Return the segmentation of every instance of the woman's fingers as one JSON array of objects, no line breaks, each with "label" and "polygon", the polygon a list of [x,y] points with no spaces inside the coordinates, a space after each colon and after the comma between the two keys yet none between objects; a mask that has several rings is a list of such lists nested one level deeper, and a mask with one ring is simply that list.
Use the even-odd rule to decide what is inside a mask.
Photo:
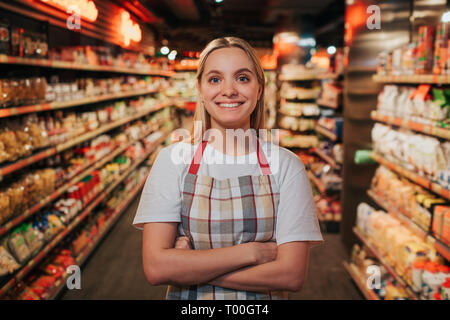
[{"label": "woman's fingers", "polygon": [[175,243],[175,248],[180,249],[191,249],[190,242],[189,238],[184,236],[177,238],[177,239]]}]

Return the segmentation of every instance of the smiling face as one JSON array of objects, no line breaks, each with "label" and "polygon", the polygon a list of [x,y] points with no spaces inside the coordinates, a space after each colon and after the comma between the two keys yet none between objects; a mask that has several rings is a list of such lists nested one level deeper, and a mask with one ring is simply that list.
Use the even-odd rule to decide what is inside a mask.
[{"label": "smiling face", "polygon": [[254,110],[257,102],[261,94],[262,88],[258,82],[254,67],[251,60],[242,49],[234,47],[217,49],[211,52],[206,61],[203,74],[198,85],[199,96],[211,118],[211,127],[221,130],[228,129],[236,129],[241,128],[245,130],[250,128],[250,116]]}]

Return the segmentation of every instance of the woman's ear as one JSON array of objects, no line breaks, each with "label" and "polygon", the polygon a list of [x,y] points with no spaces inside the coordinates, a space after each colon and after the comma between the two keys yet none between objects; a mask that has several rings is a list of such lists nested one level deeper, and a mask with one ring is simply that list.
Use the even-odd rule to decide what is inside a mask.
[{"label": "woman's ear", "polygon": [[259,85],[258,90],[258,101],[261,99],[262,95],[262,87],[263,86]]}]

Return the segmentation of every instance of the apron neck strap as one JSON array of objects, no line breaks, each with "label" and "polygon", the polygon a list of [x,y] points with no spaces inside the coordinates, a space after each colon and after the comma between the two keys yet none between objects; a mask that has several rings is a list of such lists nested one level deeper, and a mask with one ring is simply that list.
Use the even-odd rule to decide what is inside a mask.
[{"label": "apron neck strap", "polygon": [[[199,144],[195,152],[194,157],[190,165],[188,172],[192,174],[196,175],[198,172],[202,157],[208,141],[204,139],[201,144]],[[256,139],[257,157],[260,167],[263,175],[270,175],[271,173],[270,167],[267,161],[267,159],[257,137],[252,136],[254,141]]]}]

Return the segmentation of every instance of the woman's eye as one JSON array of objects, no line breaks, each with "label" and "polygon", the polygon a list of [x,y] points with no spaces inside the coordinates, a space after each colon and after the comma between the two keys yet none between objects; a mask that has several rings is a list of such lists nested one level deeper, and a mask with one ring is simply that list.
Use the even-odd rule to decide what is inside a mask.
[{"label": "woman's eye", "polygon": [[212,83],[218,83],[220,81],[219,78],[215,77],[213,77],[209,79],[209,82]]},{"label": "woman's eye", "polygon": [[239,76],[238,79],[238,81],[245,82],[249,81],[249,78],[246,76]]}]

